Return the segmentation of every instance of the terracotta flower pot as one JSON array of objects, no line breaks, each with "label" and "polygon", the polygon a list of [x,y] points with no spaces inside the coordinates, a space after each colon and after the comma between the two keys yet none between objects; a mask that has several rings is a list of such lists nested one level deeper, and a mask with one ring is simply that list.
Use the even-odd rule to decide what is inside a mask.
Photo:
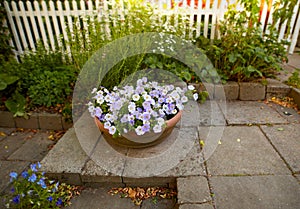
[{"label": "terracotta flower pot", "polygon": [[96,117],[95,118],[95,122],[99,129],[102,133],[103,136],[108,143],[124,147],[131,148],[143,148],[152,146],[156,145],[160,143],[169,136],[172,132],[177,123],[180,121],[182,115],[182,111],[179,111],[174,117],[169,120],[166,121],[166,128],[160,133],[148,132],[143,135],[138,135],[133,131],[131,131],[118,137],[113,137],[109,132],[106,128],[105,130],[103,123]]}]

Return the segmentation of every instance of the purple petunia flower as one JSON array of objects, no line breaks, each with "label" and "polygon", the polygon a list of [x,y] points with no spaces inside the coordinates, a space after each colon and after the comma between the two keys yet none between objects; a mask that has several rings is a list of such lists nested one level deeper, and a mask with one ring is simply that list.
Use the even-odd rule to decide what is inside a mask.
[{"label": "purple petunia flower", "polygon": [[150,125],[148,124],[144,124],[142,127],[142,131],[145,133],[150,131]]}]

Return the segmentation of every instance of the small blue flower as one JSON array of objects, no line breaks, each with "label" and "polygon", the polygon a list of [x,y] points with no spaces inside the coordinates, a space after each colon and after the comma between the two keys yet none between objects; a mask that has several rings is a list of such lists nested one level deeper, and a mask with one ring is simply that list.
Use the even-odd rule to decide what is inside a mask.
[{"label": "small blue flower", "polygon": [[54,197],[50,196],[46,199],[50,202],[52,202],[53,198]]},{"label": "small blue flower", "polygon": [[32,174],[28,179],[29,182],[34,182],[38,179],[37,178],[36,174]]},{"label": "small blue flower", "polygon": [[61,206],[62,205],[62,201],[59,197],[56,203],[57,206]]},{"label": "small blue flower", "polygon": [[21,172],[23,173],[21,174],[23,178],[28,178],[29,175],[27,171],[23,171],[25,172]]},{"label": "small blue flower", "polygon": [[11,179],[10,177],[10,181],[12,181],[18,177],[18,174],[15,172],[11,172],[10,175]]},{"label": "small blue flower", "polygon": [[35,164],[31,164],[30,167],[33,172],[37,172],[37,167],[36,169],[37,165]]},{"label": "small blue flower", "polygon": [[13,202],[17,204],[20,203],[20,195],[18,195],[13,198]]},{"label": "small blue flower", "polygon": [[47,187],[44,181],[44,179],[40,179],[37,183],[39,185],[44,189],[48,188]]},{"label": "small blue flower", "polygon": [[41,166],[40,162],[37,163],[37,164],[37,165],[40,170]]},{"label": "small blue flower", "polygon": [[15,192],[15,188],[11,188],[10,192],[11,190],[11,193],[13,193]]}]

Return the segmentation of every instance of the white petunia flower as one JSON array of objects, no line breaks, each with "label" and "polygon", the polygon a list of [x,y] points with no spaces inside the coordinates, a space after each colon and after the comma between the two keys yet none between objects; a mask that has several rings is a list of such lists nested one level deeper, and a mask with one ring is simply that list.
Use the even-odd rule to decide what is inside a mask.
[{"label": "white petunia flower", "polygon": [[138,101],[140,98],[139,94],[133,94],[132,98],[134,102],[135,101]]},{"label": "white petunia flower", "polygon": [[162,130],[161,126],[157,124],[157,126],[156,124],[153,128],[154,133],[158,133],[162,132]]},{"label": "white petunia flower", "polygon": [[196,88],[192,85],[189,85],[188,88],[190,90],[194,90]]},{"label": "white petunia flower", "polygon": [[109,129],[109,133],[112,135],[115,134],[116,130],[116,127],[115,126],[111,126]]},{"label": "white petunia flower", "polygon": [[198,94],[196,93],[192,95],[194,96],[193,97],[196,102],[198,99]]}]

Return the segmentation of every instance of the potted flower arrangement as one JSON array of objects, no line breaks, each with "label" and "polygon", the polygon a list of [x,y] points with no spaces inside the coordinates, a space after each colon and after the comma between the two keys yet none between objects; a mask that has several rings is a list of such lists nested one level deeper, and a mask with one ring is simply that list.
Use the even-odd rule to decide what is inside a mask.
[{"label": "potted flower arrangement", "polygon": [[140,147],[146,147],[154,145],[160,142],[170,134],[181,117],[182,111],[189,98],[198,99],[198,94],[194,93],[194,86],[189,86],[182,88],[170,84],[162,85],[154,81],[150,81],[145,77],[137,80],[136,85],[128,85],[121,87],[115,86],[111,92],[103,87],[92,89],[92,98],[88,105],[89,112],[94,119],[97,125],[103,134],[104,138],[109,142],[123,146],[135,148]]}]

